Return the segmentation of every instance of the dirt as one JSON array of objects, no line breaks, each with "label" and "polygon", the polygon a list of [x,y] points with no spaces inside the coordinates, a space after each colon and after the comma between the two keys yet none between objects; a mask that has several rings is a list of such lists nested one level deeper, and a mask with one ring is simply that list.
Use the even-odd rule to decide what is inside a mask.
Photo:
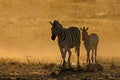
[{"label": "dirt", "polygon": [[120,65],[119,58],[114,60],[110,59],[103,59],[99,60],[99,63],[95,64],[91,63],[91,64],[82,63],[81,66],[82,67],[76,67],[76,65],[72,65],[72,67],[71,68],[67,67],[66,68],[62,68],[61,64],[51,63],[37,62],[32,60],[28,60],[28,62],[20,62],[17,60],[9,58],[1,58],[0,61],[0,79],[3,80],[120,80]]}]

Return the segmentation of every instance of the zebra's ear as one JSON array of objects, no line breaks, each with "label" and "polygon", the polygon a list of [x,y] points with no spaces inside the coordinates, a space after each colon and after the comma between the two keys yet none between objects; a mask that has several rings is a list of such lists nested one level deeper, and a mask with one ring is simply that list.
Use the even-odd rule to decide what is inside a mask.
[{"label": "zebra's ear", "polygon": [[50,21],[48,22],[52,25],[54,24]]},{"label": "zebra's ear", "polygon": [[88,28],[87,26],[86,30],[90,29]]},{"label": "zebra's ear", "polygon": [[80,30],[84,30],[81,28],[80,26]]}]

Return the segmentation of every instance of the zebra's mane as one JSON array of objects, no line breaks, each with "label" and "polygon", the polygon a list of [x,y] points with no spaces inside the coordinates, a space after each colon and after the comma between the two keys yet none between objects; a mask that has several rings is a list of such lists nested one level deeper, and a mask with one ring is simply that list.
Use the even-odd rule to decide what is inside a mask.
[{"label": "zebra's mane", "polygon": [[59,25],[62,29],[64,27],[59,23]]},{"label": "zebra's mane", "polygon": [[57,25],[58,27],[63,28],[63,26],[58,22],[60,21],[55,20],[54,21],[53,25]]}]

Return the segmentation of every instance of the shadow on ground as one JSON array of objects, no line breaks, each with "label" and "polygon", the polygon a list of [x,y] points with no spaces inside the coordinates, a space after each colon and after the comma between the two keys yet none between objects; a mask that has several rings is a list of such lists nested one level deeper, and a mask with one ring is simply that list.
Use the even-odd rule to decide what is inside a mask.
[{"label": "shadow on ground", "polygon": [[67,80],[76,79],[74,80],[78,79],[83,80],[88,80],[88,76],[87,78],[88,75],[86,75],[86,73],[89,74],[91,73],[102,72],[103,70],[103,66],[99,64],[84,64],[83,66],[78,68],[77,67],[62,69],[64,68],[59,69],[58,71],[54,71],[50,73],[50,77],[54,78],[58,80]]}]

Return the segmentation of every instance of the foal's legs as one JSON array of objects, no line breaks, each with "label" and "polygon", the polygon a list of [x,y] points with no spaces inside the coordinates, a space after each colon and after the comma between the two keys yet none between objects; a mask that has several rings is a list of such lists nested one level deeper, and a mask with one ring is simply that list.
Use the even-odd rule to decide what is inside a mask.
[{"label": "foal's legs", "polygon": [[90,51],[87,51],[87,63],[90,63]]},{"label": "foal's legs", "polygon": [[96,61],[97,55],[97,47],[95,50],[95,63],[97,63],[97,59]]},{"label": "foal's legs", "polygon": [[92,64],[94,62],[93,58],[94,52],[94,47],[92,50],[92,57],[91,55]]}]

